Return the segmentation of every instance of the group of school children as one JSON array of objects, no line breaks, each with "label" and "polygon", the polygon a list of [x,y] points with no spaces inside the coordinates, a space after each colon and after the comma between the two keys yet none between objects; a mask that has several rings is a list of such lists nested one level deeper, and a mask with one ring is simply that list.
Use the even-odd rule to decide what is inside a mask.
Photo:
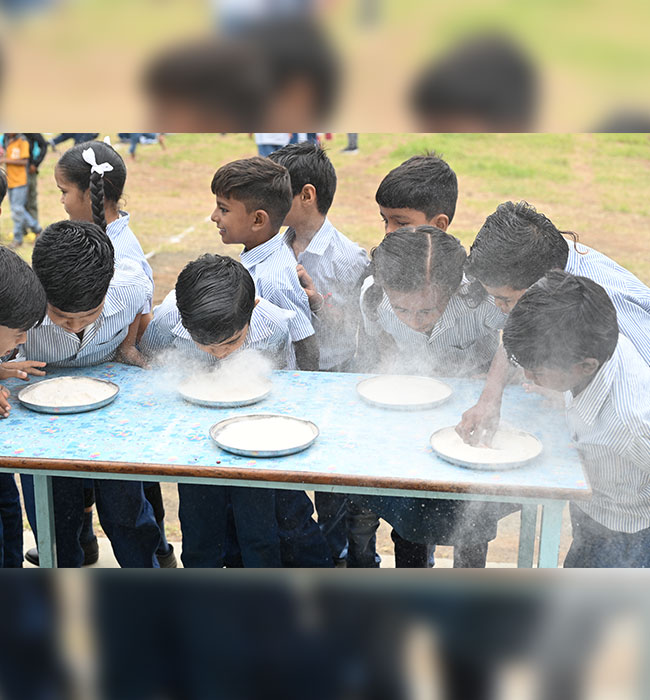
[{"label": "group of school children", "polygon": [[[370,255],[338,231],[327,217],[336,191],[336,173],[325,151],[311,143],[287,145],[269,155],[230,162],[216,170],[210,186],[217,203],[211,217],[224,244],[243,247],[239,260],[206,253],[184,267],[173,290],[152,310],[153,273],[120,205],[126,177],[124,161],[109,144],[94,141],[69,148],[56,164],[55,177],[69,219],[51,224],[36,238],[31,267],[6,247],[0,253],[0,378],[44,375],[47,367],[84,367],[115,360],[147,368],[179,356],[216,364],[245,348],[266,353],[280,369],[409,373],[421,375],[487,377],[479,402],[461,416],[457,431],[469,444],[488,444],[498,425],[504,386],[521,372],[541,390],[564,392],[567,418],[593,497],[571,505],[573,540],[564,566],[650,566],[650,289],[614,261],[584,245],[525,202],[501,204],[480,229],[468,255],[459,241],[446,232],[454,218],[458,192],[457,177],[449,165],[435,154],[413,156],[384,176],[375,195],[386,234]],[[499,519],[517,507],[508,504],[316,493],[315,506],[302,491],[178,484],[184,567],[379,567],[375,539],[380,517],[391,524],[397,567],[432,566],[435,544],[454,545],[454,567],[483,567]],[[97,540],[92,528],[92,503],[122,567],[174,567],[177,559],[165,536],[163,503],[158,483],[53,478],[57,564],[74,568],[97,561]],[[13,475],[0,475],[0,566],[23,565],[21,507]],[[32,479],[22,476],[22,490],[29,523],[36,528]],[[9,393],[0,390],[0,414],[10,420]],[[39,552],[30,549],[25,558],[37,565]],[[7,190],[1,178],[0,203]]]}]

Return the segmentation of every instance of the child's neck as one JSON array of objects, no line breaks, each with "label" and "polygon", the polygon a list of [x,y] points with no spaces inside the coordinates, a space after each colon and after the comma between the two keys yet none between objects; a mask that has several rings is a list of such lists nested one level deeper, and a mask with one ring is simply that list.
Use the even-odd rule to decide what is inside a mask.
[{"label": "child's neck", "polygon": [[252,234],[250,238],[245,242],[243,242],[245,251],[249,251],[267,242],[272,238],[279,232],[269,229],[263,232]]},{"label": "child's neck", "polygon": [[296,223],[292,228],[295,234],[291,245],[296,256],[303,252],[307,248],[317,232],[321,229],[325,221],[326,216],[316,211],[311,215],[306,217],[301,221]]},{"label": "child's neck", "polygon": [[106,223],[109,224],[118,219],[120,215],[119,212],[119,208],[117,204],[109,205],[105,202],[104,212],[105,214]]},{"label": "child's neck", "polygon": [[572,396],[575,398],[586,389],[596,376],[601,367],[591,375],[587,377],[581,382],[571,389]]}]

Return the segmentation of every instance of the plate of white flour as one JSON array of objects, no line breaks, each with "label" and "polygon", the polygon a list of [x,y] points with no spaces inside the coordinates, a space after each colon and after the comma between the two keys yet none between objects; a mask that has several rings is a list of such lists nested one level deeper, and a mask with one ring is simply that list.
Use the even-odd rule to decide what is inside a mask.
[{"label": "plate of white flour", "polygon": [[85,412],[105,406],[113,401],[119,392],[119,386],[107,380],[85,377],[65,376],[39,381],[32,384],[20,390],[17,396],[23,405],[34,411],[45,413],[55,413],[59,414]]},{"label": "plate of white flour", "polygon": [[357,386],[357,390],[362,399],[372,405],[395,410],[421,410],[431,408],[449,399],[453,392],[450,386],[434,378],[406,375],[381,375],[362,380]]},{"label": "plate of white flour", "polygon": [[208,372],[207,373],[195,375],[181,382],[178,389],[182,397],[189,402],[205,406],[226,408],[251,405],[260,401],[267,397],[272,389],[272,382],[267,378],[254,375],[249,377],[230,373]]},{"label": "plate of white flour", "polygon": [[490,447],[480,446],[476,447],[465,443],[455,430],[454,425],[434,432],[431,436],[430,443],[435,453],[445,460],[454,464],[471,468],[485,470],[499,470],[510,469],[522,466],[534,459],[542,453],[542,443],[533,435],[524,431],[510,428],[498,429],[494,436]]},{"label": "plate of white flour", "polygon": [[289,455],[306,449],[313,444],[319,434],[319,428],[310,421],[277,414],[248,414],[221,421],[210,428],[210,436],[221,449],[238,455],[258,457],[271,457]]}]

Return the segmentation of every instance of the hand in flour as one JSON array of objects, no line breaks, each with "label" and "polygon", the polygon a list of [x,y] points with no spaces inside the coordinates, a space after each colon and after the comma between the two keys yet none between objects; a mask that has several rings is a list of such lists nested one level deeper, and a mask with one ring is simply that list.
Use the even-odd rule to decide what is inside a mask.
[{"label": "hand in flour", "polygon": [[455,430],[465,442],[473,446],[491,446],[492,439],[498,428],[500,419],[500,401],[480,398],[476,405],[464,412],[460,423],[456,426]]},{"label": "hand in flour", "polygon": [[0,417],[5,418],[9,418],[10,406],[8,400],[7,400],[10,394],[9,390],[4,387],[5,386],[0,385]]},{"label": "hand in flour", "polygon": [[10,361],[0,365],[0,379],[17,378],[28,381],[29,375],[38,376],[43,376],[47,373],[41,369],[48,363],[36,361]]}]

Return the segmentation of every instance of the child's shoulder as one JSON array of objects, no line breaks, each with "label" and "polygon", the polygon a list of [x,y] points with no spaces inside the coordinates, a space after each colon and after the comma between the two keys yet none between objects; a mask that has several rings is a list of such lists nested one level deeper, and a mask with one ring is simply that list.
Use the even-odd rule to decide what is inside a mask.
[{"label": "child's shoulder", "polygon": [[650,403],[647,398],[650,394],[650,369],[631,342],[627,337],[620,335],[618,344],[615,353],[616,369],[613,381],[610,389],[613,409],[621,422],[629,429],[632,434],[649,436],[650,432]]}]

